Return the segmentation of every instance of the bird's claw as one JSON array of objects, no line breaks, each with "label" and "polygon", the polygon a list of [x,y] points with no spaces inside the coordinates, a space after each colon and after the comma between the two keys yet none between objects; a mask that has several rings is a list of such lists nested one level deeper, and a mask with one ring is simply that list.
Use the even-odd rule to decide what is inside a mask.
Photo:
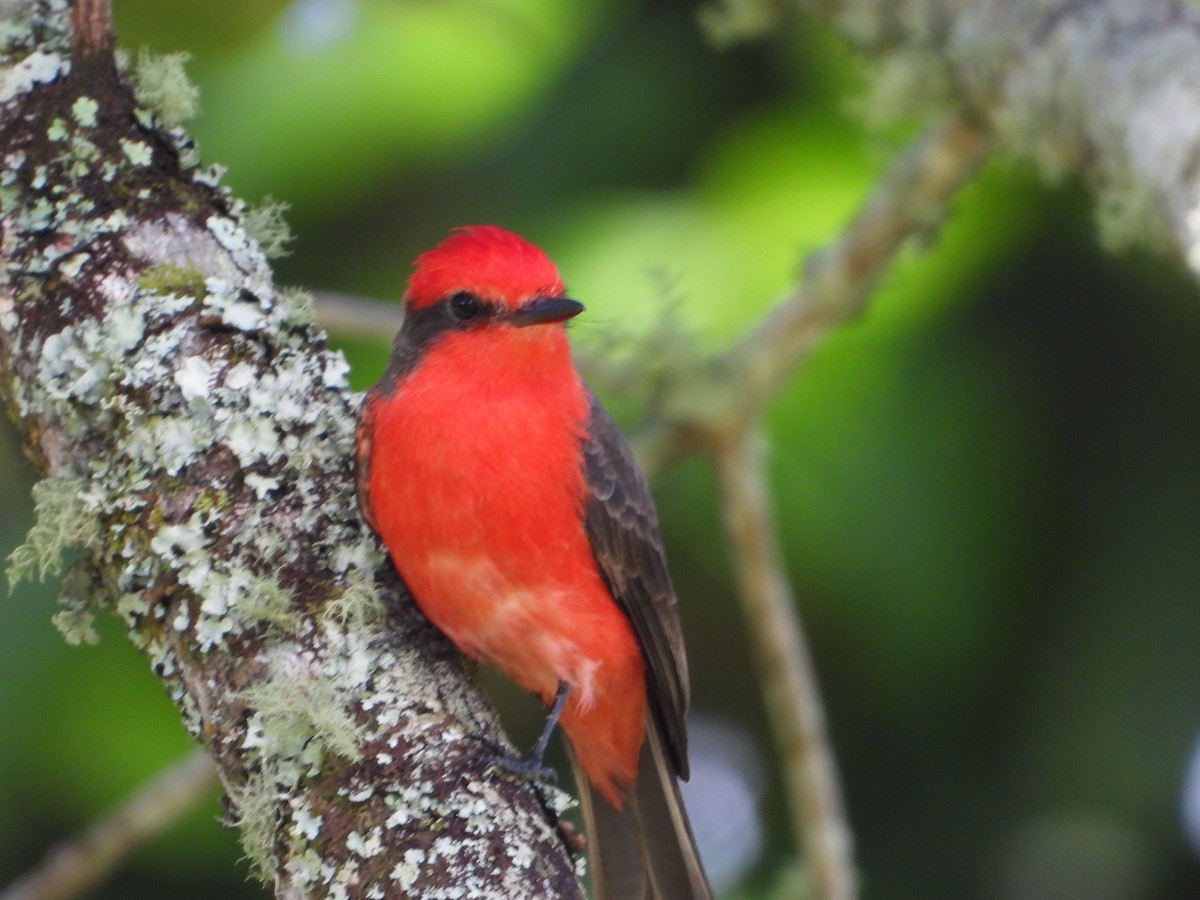
[{"label": "bird's claw", "polygon": [[520,777],[525,780],[557,785],[557,771],[552,767],[544,765],[541,759],[534,756],[520,757],[499,754],[489,759],[489,768],[498,769]]}]

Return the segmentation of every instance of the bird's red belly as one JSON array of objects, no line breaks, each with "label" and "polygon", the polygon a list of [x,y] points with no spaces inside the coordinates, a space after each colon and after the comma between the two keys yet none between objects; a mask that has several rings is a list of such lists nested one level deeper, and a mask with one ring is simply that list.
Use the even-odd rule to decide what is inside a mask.
[{"label": "bird's red belly", "polygon": [[[539,421],[546,407],[508,411],[508,416],[446,418],[399,397],[376,413],[370,496],[375,523],[399,571],[425,615],[467,654],[486,661],[549,703],[561,681],[571,685],[573,693],[561,720],[583,766],[595,784],[613,799],[636,771],[646,702],[643,659],[631,625],[602,580],[582,520],[584,492],[579,429],[566,423]],[[431,446],[458,448],[453,458],[422,452]]]}]

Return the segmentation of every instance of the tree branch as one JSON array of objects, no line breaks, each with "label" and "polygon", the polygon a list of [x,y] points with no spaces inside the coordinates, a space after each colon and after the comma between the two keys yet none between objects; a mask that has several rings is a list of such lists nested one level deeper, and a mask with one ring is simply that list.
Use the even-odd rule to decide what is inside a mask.
[{"label": "tree branch", "polygon": [[357,512],[351,477],[356,402],[347,389],[345,360],[327,350],[304,305],[275,289],[264,256],[239,224],[245,208],[199,168],[184,132],[159,125],[153,110],[135,102],[121,78],[102,79],[76,50],[96,46],[93,32],[104,4],[82,3],[69,11],[61,0],[0,0],[6,42],[0,58],[0,150],[5,162],[0,204],[0,391],[30,453],[50,474],[38,493],[38,522],[9,575],[52,567],[64,543],[82,544],[87,554],[66,583],[66,627],[77,634],[95,612],[118,612],[180,709],[185,726],[210,751],[238,818],[249,859],[280,895],[396,896],[416,890],[433,897],[455,886],[494,896],[582,897],[574,865],[535,789],[487,769],[490,746],[504,739],[458,654],[420,618]]},{"label": "tree branch", "polygon": [[114,46],[114,38],[110,0],[74,0],[71,23],[73,39],[73,55],[80,60],[101,59],[111,65]]},{"label": "tree branch", "polygon": [[801,849],[814,895],[825,900],[849,900],[857,895],[852,836],[845,814],[834,754],[831,748],[816,673],[786,573],[767,485],[762,435],[755,431],[736,436],[718,450],[714,459],[724,518],[746,622],[750,629],[759,678],[774,733],[793,821],[799,824]]},{"label": "tree branch", "polygon": [[[988,125],[1004,149],[1037,162],[1049,176],[1080,173],[1099,194],[1102,228],[1118,244],[1137,240],[1168,249],[1200,276],[1200,8],[1186,0],[1045,0],[1036,3],[965,0],[795,0],[800,8],[831,23],[846,39],[885,63],[879,89],[895,114],[907,115],[920,105],[950,106]],[[739,6],[748,0],[724,0],[723,6]]]},{"label": "tree branch", "polygon": [[394,335],[399,329],[402,318],[402,307],[397,303],[392,303],[331,291],[317,291],[313,293],[316,321],[321,328],[342,335],[368,340],[378,340],[383,336]]},{"label": "tree branch", "polygon": [[722,446],[729,438],[754,428],[770,400],[831,330],[861,314],[885,271],[907,239],[934,231],[947,215],[952,200],[985,160],[990,145],[983,131],[961,118],[935,125],[890,166],[859,213],[830,247],[811,256],[801,282],[763,321],[726,352],[700,362],[662,385],[647,423],[632,437],[647,471],[658,471],[687,453]]},{"label": "tree branch", "polygon": [[166,829],[216,790],[219,783],[213,761],[206,751],[198,750],[169,768],[141,787],[116,809],[90,826],[79,836],[54,848],[38,867],[0,894],[0,900],[65,900],[82,895],[105,879],[114,868],[134,850]]}]

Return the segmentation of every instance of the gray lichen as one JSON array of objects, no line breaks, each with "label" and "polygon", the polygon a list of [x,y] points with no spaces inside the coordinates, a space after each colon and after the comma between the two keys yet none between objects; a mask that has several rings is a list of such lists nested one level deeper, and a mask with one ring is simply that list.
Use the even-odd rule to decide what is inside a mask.
[{"label": "gray lichen", "polygon": [[289,205],[268,195],[258,205],[247,208],[243,216],[243,226],[248,234],[258,243],[267,258],[275,258],[286,255],[288,246],[294,238],[285,219]]},{"label": "gray lichen", "polygon": [[88,501],[87,484],[82,479],[64,474],[47,476],[33,486],[35,521],[22,544],[10,554],[6,571],[10,592],[23,579],[34,578],[44,580],[61,572],[63,553],[70,548],[86,549],[94,546],[99,542],[100,528],[96,511]]},{"label": "gray lichen", "polygon": [[199,90],[187,77],[185,67],[190,55],[183,53],[154,55],[146,48],[140,48],[132,76],[135,99],[142,105],[154,113],[162,124],[168,128],[179,126],[193,118],[198,110]]}]

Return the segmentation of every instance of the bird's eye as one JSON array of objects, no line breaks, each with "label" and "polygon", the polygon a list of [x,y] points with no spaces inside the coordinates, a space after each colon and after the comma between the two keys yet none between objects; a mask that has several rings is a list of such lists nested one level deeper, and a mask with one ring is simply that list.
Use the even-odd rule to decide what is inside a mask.
[{"label": "bird's eye", "polygon": [[476,317],[481,311],[482,305],[479,299],[469,292],[459,292],[449,297],[448,306],[451,314],[460,321],[467,321]]}]

